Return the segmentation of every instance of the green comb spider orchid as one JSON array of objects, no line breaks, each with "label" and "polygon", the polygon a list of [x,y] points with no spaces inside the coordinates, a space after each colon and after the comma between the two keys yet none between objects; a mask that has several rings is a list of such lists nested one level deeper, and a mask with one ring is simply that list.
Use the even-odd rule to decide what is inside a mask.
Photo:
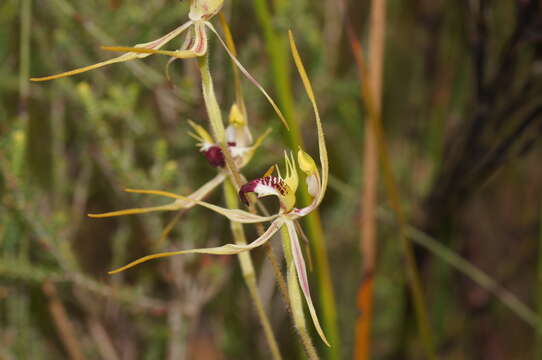
[{"label": "green comb spider orchid", "polygon": [[[252,158],[255,152],[261,145],[270,132],[270,129],[267,130],[252,143],[252,137],[246,120],[238,109],[237,105],[234,104],[231,108],[228,127],[226,129],[227,143],[233,159],[236,165],[239,169],[243,168]],[[228,173],[225,167],[225,162],[224,155],[220,146],[203,127],[189,120],[189,123],[193,130],[188,134],[200,142],[196,144],[199,147],[200,151],[211,165],[217,168],[218,174],[186,198],[193,200],[200,200],[204,198],[227,179]],[[174,201],[165,205],[141,208],[134,208],[98,214],[87,214],[93,218],[101,218],[134,214],[138,214],[159,211],[177,211],[182,209],[186,210],[196,205],[193,201],[182,199],[177,199]]]},{"label": "green comb spider orchid", "polygon": [[[217,37],[231,59],[240,70],[258,89],[266,98],[282,121],[287,128],[287,123],[278,107],[270,96],[254,77],[248,72],[233,53],[229,49],[220,35],[209,20],[219,13],[222,8],[224,0],[190,0],[189,20],[176,28],[167,34],[155,40],[145,43],[137,44],[133,47],[115,46],[103,46],[103,50],[118,52],[124,52],[123,55],[91,65],[54,75],[43,77],[34,77],[29,80],[39,82],[52,80],[75,75],[109,65],[133,60],[145,58],[153,54],[160,54],[169,56],[173,59],[182,59],[202,57],[208,53],[208,46],[207,29],[210,29]],[[159,50],[169,42],[182,34],[187,31],[187,35],[180,49],[175,51]]]},{"label": "green comb spider orchid", "polygon": [[285,153],[285,171],[283,177],[279,170],[277,176],[273,176],[269,170],[263,177],[248,182],[240,188],[239,195],[242,201],[247,202],[246,193],[255,193],[258,197],[275,196],[279,199],[280,207],[279,211],[271,216],[261,216],[239,209],[228,209],[193,198],[189,198],[164,191],[127,189],[128,192],[159,195],[183,201],[191,202],[207,208],[224,216],[232,221],[243,223],[256,223],[271,222],[266,231],[258,238],[247,245],[231,244],[216,247],[167,252],[149,255],[141,258],[110,272],[110,274],[117,273],[149,260],[177,255],[198,253],[222,255],[230,255],[237,254],[254,249],[266,243],[285,225],[288,232],[293,260],[298,281],[307,304],[314,325],[318,333],[325,343],[329,345],[320,325],[310,293],[306,267],[301,248],[295,222],[317,208],[322,201],[327,187],[329,169],[327,152],[323,130],[312,87],[299,55],[290,31],[290,43],[295,63],[313,108],[318,138],[320,170],[310,155],[299,148],[297,156],[297,165],[306,175],[306,185],[313,200],[309,206],[301,208],[295,207],[296,201],[295,193],[298,186],[298,175],[296,163],[292,153]]},{"label": "green comb spider orchid", "polygon": [[91,65],[58,74],[45,77],[31,78],[32,81],[47,81],[74,75],[106,66],[111,64],[129,61],[150,56],[153,52],[145,52],[145,50],[152,50],[157,51],[169,42],[191,28],[180,50],[174,52],[177,57],[190,58],[204,55],[207,51],[207,35],[205,29],[205,22],[214,16],[221,10],[224,0],[191,0],[190,3],[189,21],[179,26],[167,34],[155,40],[148,42],[135,45],[135,49],[140,51],[130,51],[118,57]]}]

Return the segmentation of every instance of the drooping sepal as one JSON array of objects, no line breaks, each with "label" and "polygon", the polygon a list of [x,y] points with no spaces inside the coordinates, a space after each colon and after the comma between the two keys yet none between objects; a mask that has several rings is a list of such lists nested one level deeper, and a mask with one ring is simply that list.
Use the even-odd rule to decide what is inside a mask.
[{"label": "drooping sepal", "polygon": [[[299,213],[304,213],[303,216],[310,212],[320,204],[324,197],[327,186],[329,174],[329,166],[327,150],[325,141],[324,132],[319,113],[311,83],[305,69],[294,40],[292,32],[288,32],[291,50],[297,70],[301,78],[307,94],[312,105],[315,118],[317,131],[319,152],[321,171],[321,177],[318,176],[309,180],[311,182],[306,184],[314,191],[314,200],[311,205],[301,210]],[[309,171],[314,165],[306,162],[307,158],[304,156],[309,154],[302,154],[303,159],[297,159],[300,161],[300,166],[305,166]],[[301,165],[302,160],[305,165]]]},{"label": "drooping sepal", "polygon": [[[145,43],[135,45],[133,48],[116,48],[114,51],[119,51],[123,52],[127,49],[127,53],[112,59],[111,59],[91,65],[54,75],[43,77],[32,78],[29,80],[38,82],[53,80],[78,74],[99,68],[116,63],[124,62],[140,58],[144,58],[156,52],[163,46],[189,28],[193,23],[192,21],[188,21],[167,34],[158,39]],[[106,50],[111,50],[114,48],[106,48]]]},{"label": "drooping sepal", "polygon": [[178,199],[168,204],[158,206],[139,208],[133,208],[97,214],[88,214],[89,217],[94,218],[102,218],[136,214],[140,214],[161,211],[177,211],[183,209],[188,209],[196,205],[192,200],[200,200],[204,198],[214,190],[219,185],[223,182],[226,176],[222,171],[216,176],[184,199]]},{"label": "drooping sepal", "polygon": [[303,256],[297,233],[293,222],[288,220],[283,223],[287,227],[292,255],[293,262],[294,262],[299,283],[307,304],[312,320],[317,332],[326,345],[330,346],[321,326],[311,297],[305,262]]},{"label": "drooping sepal", "polygon": [[193,203],[207,208],[226,217],[230,220],[242,223],[257,223],[268,222],[276,219],[279,215],[265,216],[261,216],[239,209],[228,209],[203,201],[165,191],[156,190],[134,189],[125,189],[125,191],[134,193],[158,195],[174,199],[178,199],[186,201],[190,204]]},{"label": "drooping sepal", "polygon": [[224,255],[230,255],[239,254],[251,250],[264,244],[279,230],[283,223],[282,219],[278,217],[261,236],[249,244],[245,245],[239,244],[227,244],[222,246],[209,248],[205,248],[186,250],[166,252],[149,255],[136,260],[120,268],[110,271],[109,274],[115,274],[126,270],[144,262],[154,259],[174,256],[178,255],[199,253],[201,254]]}]

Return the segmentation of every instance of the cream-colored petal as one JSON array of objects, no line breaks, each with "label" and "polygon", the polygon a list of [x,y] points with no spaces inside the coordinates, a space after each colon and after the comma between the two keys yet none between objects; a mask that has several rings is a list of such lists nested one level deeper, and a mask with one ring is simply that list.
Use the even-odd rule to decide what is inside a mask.
[{"label": "cream-colored petal", "polygon": [[313,302],[311,297],[307,275],[305,262],[303,256],[295,226],[295,225],[292,221],[286,220],[285,224],[288,230],[291,246],[292,256],[296,269],[298,280],[306,301],[314,325],[319,335],[327,346],[331,346],[330,345],[326,338],[319,322]]},{"label": "cream-colored petal", "polygon": [[165,252],[146,256],[132,262],[120,268],[108,272],[109,274],[113,274],[121,272],[144,262],[154,259],[178,255],[198,253],[204,254],[223,255],[232,255],[244,252],[249,251],[266,243],[280,228],[282,226],[283,220],[279,218],[273,222],[265,232],[258,238],[248,245],[232,244],[228,244],[218,247],[194,249],[188,250]]},{"label": "cream-colored petal", "polygon": [[102,46],[101,48],[106,51],[119,52],[128,52],[138,54],[145,54],[148,56],[153,54],[164,55],[169,56],[174,58],[183,59],[192,58],[201,56],[191,50],[175,50],[177,51],[159,50],[142,48],[122,46]]},{"label": "cream-colored petal", "polygon": [[306,72],[298,51],[291,31],[289,31],[289,39],[292,53],[296,67],[304,85],[307,94],[312,104],[316,122],[318,138],[320,161],[322,169],[322,180],[319,193],[315,200],[316,200],[315,207],[319,205],[323,199],[327,187],[329,172],[329,167],[327,150],[324,135],[324,133],[320,117],[311,83]]},{"label": "cream-colored petal", "polygon": [[[99,68],[112,64],[122,62],[133,60],[137,58],[143,58],[148,56],[153,53],[151,52],[138,51],[136,52],[128,50],[129,52],[118,57],[80,68],[54,75],[43,77],[32,78],[29,80],[37,82],[53,80],[78,74]],[[147,43],[138,44],[133,48],[125,48],[128,49],[158,49],[174,38],[176,37],[186,30],[193,23],[190,21],[173,30],[173,31],[158,39]],[[106,47],[106,51],[111,48]],[[119,51],[125,51],[124,49]]]},{"label": "cream-colored petal", "polygon": [[288,125],[282,113],[272,98],[253,76],[248,72],[233,53],[229,49],[217,31],[214,27],[210,22],[204,22],[218,38],[220,43],[225,49],[228,54],[232,60],[242,73],[246,76],[248,80],[256,86],[260,92],[264,95],[275,111],[287,129],[289,129]]},{"label": "cream-colored petal", "polygon": [[207,131],[205,128],[190,120],[188,120],[189,125],[193,128],[197,135],[198,136],[192,136],[203,143],[209,144],[213,144],[216,142],[215,141]]},{"label": "cream-colored petal", "polygon": [[88,214],[89,217],[94,218],[102,218],[126,215],[148,213],[158,211],[176,211],[182,209],[188,209],[196,205],[192,200],[200,200],[206,196],[225,180],[226,174],[221,172],[212,179],[191,194],[186,196],[191,200],[177,199],[172,203],[160,206],[140,208],[134,208],[98,214]]},{"label": "cream-colored petal", "polygon": [[182,206],[177,206],[176,201],[172,203],[161,206],[148,207],[142,208],[133,208],[103,213],[96,214],[92,213],[86,214],[91,218],[103,218],[120,216],[127,215],[147,213],[151,212],[160,211],[172,211],[179,210]]},{"label": "cream-colored petal", "polygon": [[240,209],[230,209],[224,208],[202,201],[191,199],[187,197],[164,191],[156,190],[132,189],[125,189],[125,191],[129,192],[145,194],[151,194],[163,196],[176,199],[180,199],[195,203],[201,206],[205,207],[222,215],[233,221],[236,221],[242,223],[255,223],[268,222],[276,219],[278,215],[268,216],[267,217],[256,215]]}]

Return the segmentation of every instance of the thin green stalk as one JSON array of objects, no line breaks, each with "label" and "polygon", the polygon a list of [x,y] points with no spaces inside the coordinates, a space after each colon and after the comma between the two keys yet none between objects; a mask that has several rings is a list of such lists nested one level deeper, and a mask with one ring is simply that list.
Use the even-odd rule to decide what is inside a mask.
[{"label": "thin green stalk", "polygon": [[[204,88],[203,93],[210,120],[214,138],[218,140],[224,155],[227,168],[230,172],[231,179],[238,189],[242,184],[241,176],[232,158],[228,147],[225,141],[225,132],[221,114],[213,88],[212,78],[209,70],[208,55],[199,58],[200,71],[202,78],[202,84]],[[280,267],[270,245],[265,244],[266,254],[272,265],[279,287],[279,289],[286,305],[289,306],[288,296],[284,278],[280,270]],[[257,223],[257,230],[260,236],[263,234],[263,227]],[[255,209],[252,204],[249,209],[252,213],[255,213]]]},{"label": "thin green stalk", "polygon": [[286,226],[284,224],[281,229],[281,235],[283,243],[284,254],[286,262],[287,272],[287,278],[288,290],[290,297],[292,316],[295,328],[299,335],[306,352],[310,360],[317,360],[318,356],[307,330],[304,313],[301,293],[298,282],[295,266],[292,255],[292,250],[290,244],[290,237]]},{"label": "thin green stalk", "polygon": [[476,267],[466,260],[423,232],[407,225],[406,228],[406,235],[418,244],[422,246],[462,273],[468,276],[474,282],[492,294],[510,309],[520,318],[535,329],[539,335],[542,335],[542,329],[536,313],[509,291],[484,272]]},{"label": "thin green stalk", "polygon": [[[273,270],[275,274],[280,293],[289,312],[290,308],[286,282],[282,274],[279,262],[270,244],[267,243],[263,246],[266,252],[266,255],[271,264]],[[245,119],[248,127],[248,117],[242,90],[239,68],[232,62],[232,68],[234,76],[235,95],[236,103]],[[237,57],[237,51],[230,28],[224,16],[220,12],[219,17],[224,34],[226,45],[234,56]],[[233,175],[233,179],[235,183],[236,188],[240,188],[242,184],[241,178],[235,164],[231,159],[229,151],[225,151],[226,157],[227,165]],[[258,204],[266,215],[268,215],[267,211],[255,196],[250,196],[249,213],[257,214],[255,204]],[[259,222],[256,226],[258,236],[262,236],[264,232],[264,226]]]},{"label": "thin green stalk", "polygon": [[[271,62],[272,76],[279,104],[289,126],[288,141],[291,148],[296,149],[303,145],[299,124],[296,120],[290,73],[289,59],[286,40],[278,37],[273,27],[272,18],[266,0],[256,0],[253,2],[258,20],[263,30],[267,49]],[[337,320],[336,304],[324,234],[318,209],[305,217],[310,241],[311,249],[315,259],[315,271],[317,276],[320,305],[323,317],[323,325],[329,340],[332,346],[328,348],[328,355],[330,359],[342,359],[341,352],[340,338]],[[312,199],[308,193],[306,187],[300,187],[302,204],[305,206],[309,205]]]},{"label": "thin green stalk", "polygon": [[[244,280],[248,288],[264,331],[266,339],[270,348],[273,359],[277,360],[282,359],[278,345],[268,318],[265,312],[262,300],[258,292],[255,271],[250,255],[248,252],[238,254],[238,256]],[[231,209],[238,208],[237,192],[229,179],[224,182],[224,193],[227,207]],[[236,244],[246,245],[246,236],[242,224],[233,221],[229,223]]]},{"label": "thin green stalk", "polygon": [[[221,113],[218,104],[214,90],[213,83],[209,68],[209,58],[207,53],[198,59],[199,67],[202,79],[203,94],[214,138],[218,141],[223,152],[230,175],[229,181],[226,181],[224,191],[228,208],[238,208],[237,193],[230,180],[238,186],[242,184],[239,172],[233,160],[225,139],[225,131]],[[265,312],[262,301],[257,289],[254,267],[249,253],[241,253],[239,257],[241,267],[244,279],[254,304],[267,341],[269,345],[274,359],[281,359],[280,352],[268,318]],[[232,231],[236,243],[242,243],[246,244],[246,239],[242,224],[231,222]],[[282,275],[278,269],[277,279],[281,279]],[[276,270],[276,266],[272,267]]]},{"label": "thin green stalk", "polygon": [[212,79],[209,68],[209,57],[207,52],[206,54],[198,58],[198,62],[202,81],[202,90],[205,104],[214,138],[222,144],[225,140],[225,131],[221,113],[216,97]]}]

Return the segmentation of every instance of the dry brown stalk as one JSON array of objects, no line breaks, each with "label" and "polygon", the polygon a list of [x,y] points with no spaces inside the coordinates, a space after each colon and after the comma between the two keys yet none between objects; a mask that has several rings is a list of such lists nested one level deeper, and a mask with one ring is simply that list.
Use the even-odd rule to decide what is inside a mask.
[{"label": "dry brown stalk", "polygon": [[[376,220],[376,213],[378,170],[378,147],[374,129],[372,125],[374,121],[367,121],[365,125],[365,144],[363,166],[364,184],[361,201],[360,232],[361,236],[360,243],[361,254],[363,261],[362,280],[358,290],[357,305],[360,313],[356,325],[356,340],[355,357],[359,360],[370,359],[370,342],[372,318],[374,279],[373,275],[375,263],[377,229]],[[368,82],[372,93],[376,115],[381,113],[382,72],[384,49],[384,43],[386,19],[385,0],[372,0],[369,40],[369,75]]]},{"label": "dry brown stalk", "polygon": [[72,323],[68,316],[67,312],[59,297],[54,284],[47,280],[42,287],[44,292],[49,299],[49,303],[48,306],[52,317],[60,338],[71,360],[86,360],[81,350],[81,347],[76,337],[76,333]]}]

